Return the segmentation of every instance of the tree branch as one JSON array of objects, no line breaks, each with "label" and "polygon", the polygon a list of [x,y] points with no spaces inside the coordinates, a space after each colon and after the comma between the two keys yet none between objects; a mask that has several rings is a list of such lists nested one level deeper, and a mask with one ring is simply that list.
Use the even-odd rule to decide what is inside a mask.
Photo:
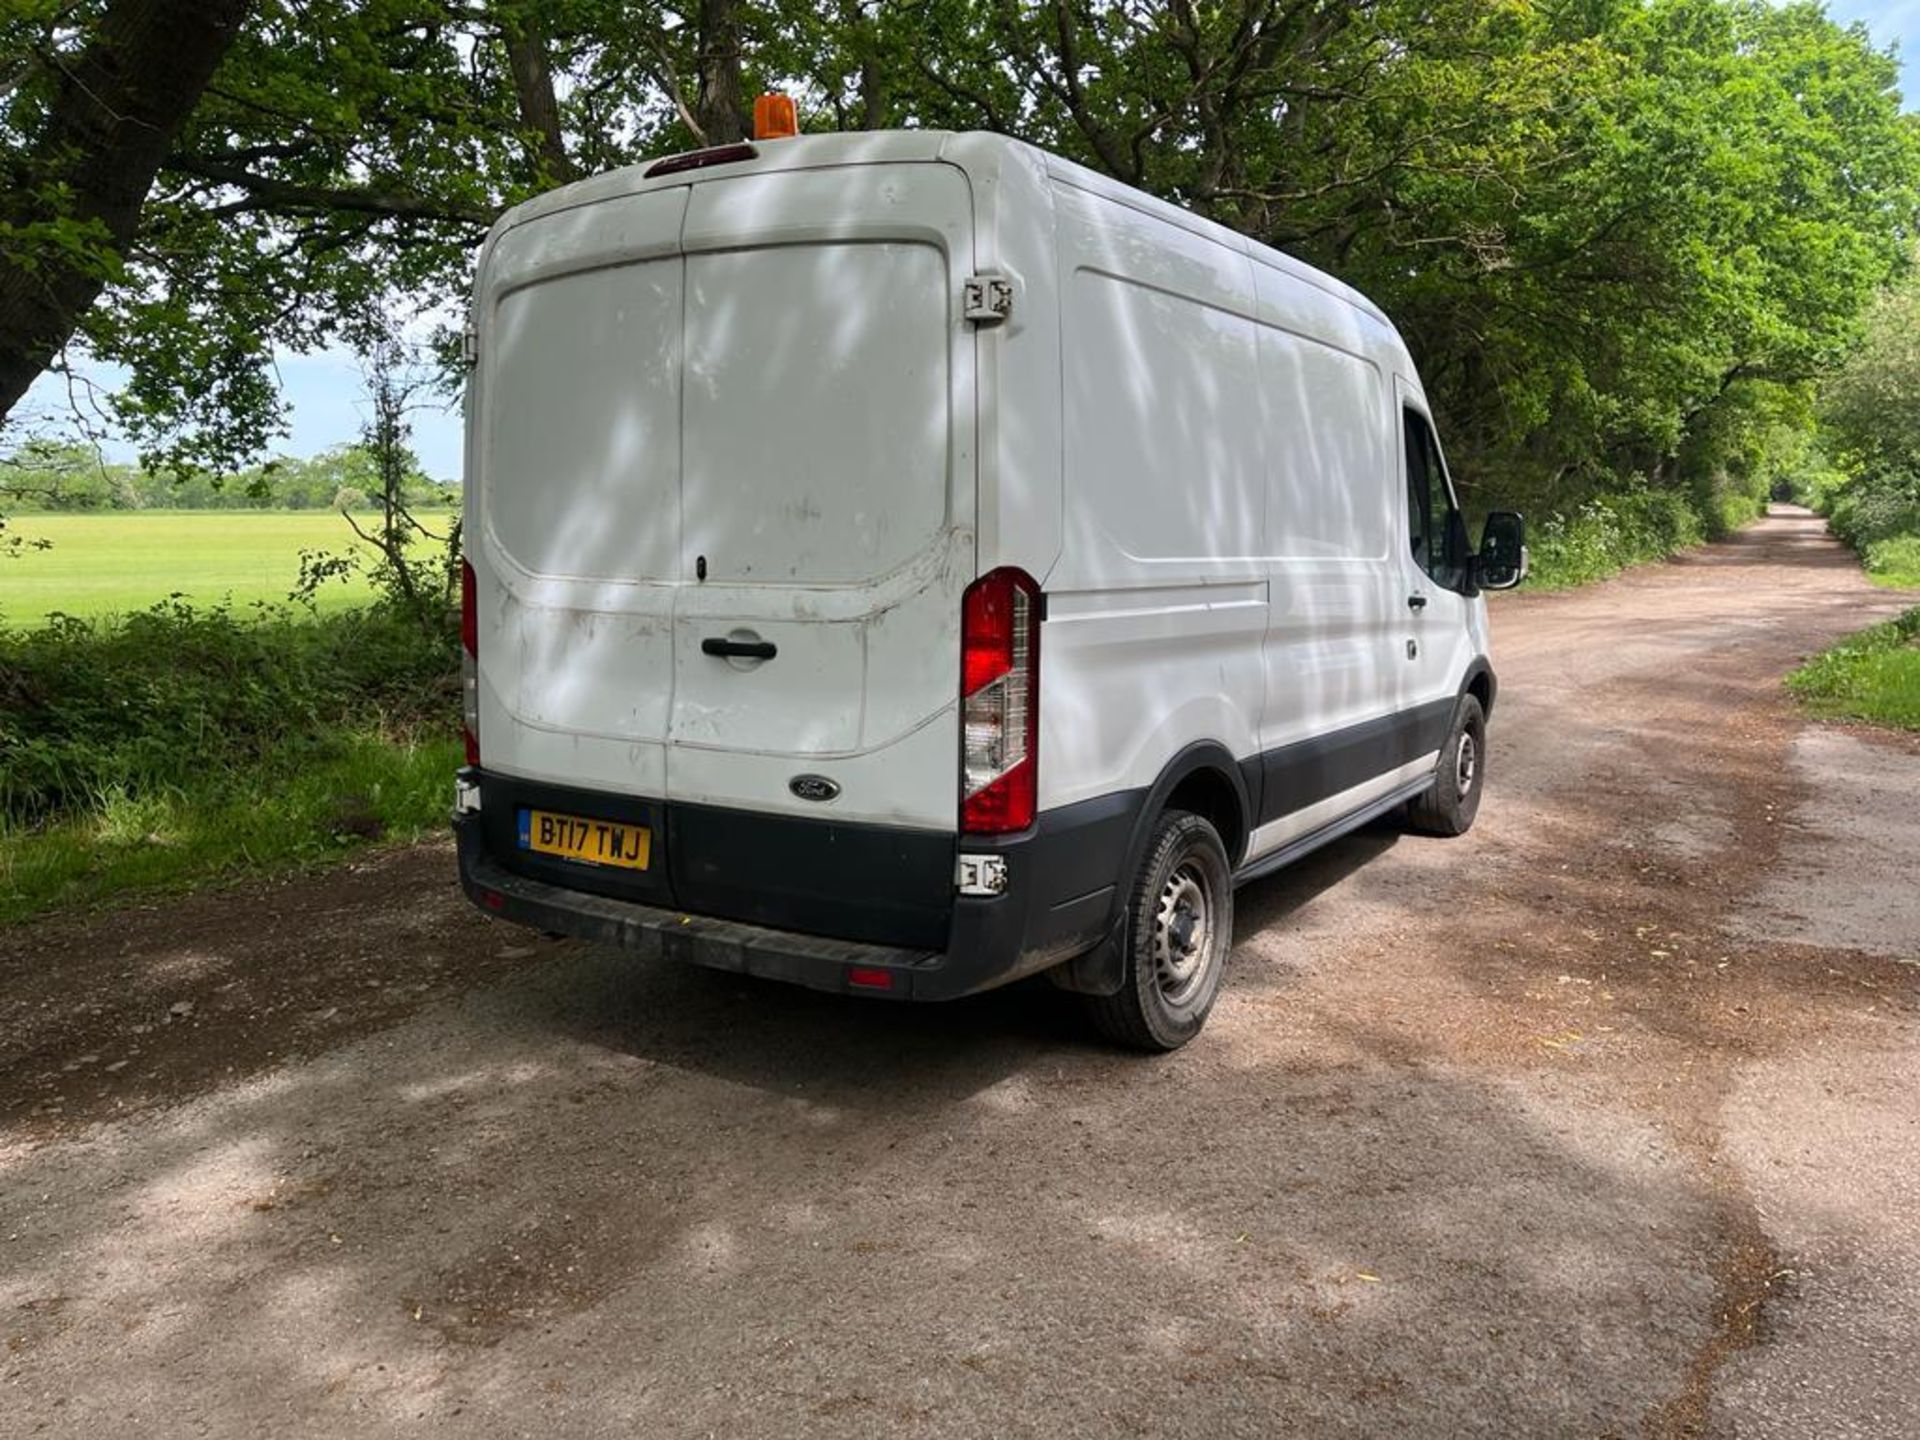
[{"label": "tree branch", "polygon": [[245,192],[252,203],[244,207],[225,207],[230,214],[241,208],[297,214],[323,214],[341,211],[404,219],[488,228],[497,212],[400,190],[376,186],[332,187],[303,184],[260,175],[216,157],[177,154],[166,157],[166,170]]},{"label": "tree branch", "polygon": [[158,168],[214,71],[229,51],[249,10],[248,0],[109,0],[74,63],[63,66],[29,150],[0,193],[0,222],[30,234],[57,234],[61,241],[0,258],[0,419],[4,419],[72,333],[118,266],[135,233]]}]

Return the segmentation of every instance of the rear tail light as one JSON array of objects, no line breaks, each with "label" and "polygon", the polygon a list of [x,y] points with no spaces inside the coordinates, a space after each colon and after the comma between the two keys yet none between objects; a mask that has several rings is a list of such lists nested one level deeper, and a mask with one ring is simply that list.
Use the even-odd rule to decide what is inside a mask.
[{"label": "rear tail light", "polygon": [[1037,799],[1037,750],[1040,587],[1023,571],[1004,567],[974,581],[963,597],[961,706],[963,734],[961,831],[973,835],[1007,833],[1026,829],[1033,823]]},{"label": "rear tail light", "polygon": [[466,763],[477,766],[480,762],[479,746],[478,641],[476,578],[471,564],[463,558],[461,564],[461,615],[463,731]]}]

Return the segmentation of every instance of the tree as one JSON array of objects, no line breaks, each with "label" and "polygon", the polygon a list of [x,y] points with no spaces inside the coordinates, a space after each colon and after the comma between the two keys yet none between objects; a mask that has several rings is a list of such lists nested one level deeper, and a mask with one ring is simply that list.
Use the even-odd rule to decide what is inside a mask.
[{"label": "tree", "polygon": [[1865,319],[1863,343],[1822,389],[1824,420],[1830,435],[1856,470],[1904,469],[1920,474],[1920,270],[1915,270],[1879,296]]},{"label": "tree", "polygon": [[1815,497],[1828,514],[1833,528],[1851,543],[1864,548],[1902,536],[1920,537],[1920,269],[1881,295],[1867,316],[1863,344],[1822,388],[1821,405],[1825,435],[1838,463],[1837,481]]},{"label": "tree", "polygon": [[[451,517],[442,531],[431,530],[415,513],[416,505],[439,498],[439,488],[426,479],[407,444],[411,414],[430,377],[402,347],[382,342],[367,359],[366,377],[371,411],[359,444],[330,451],[339,484],[331,502],[372,556],[371,578],[388,602],[418,622],[430,634],[443,634],[454,601],[459,571],[459,521]],[[304,551],[295,598],[310,598],[322,584],[363,568],[360,555]],[[352,512],[368,508],[375,513],[364,525]]]},{"label": "tree", "polygon": [[1899,109],[1893,62],[1813,4],[1749,0],[1221,0],[917,0],[917,4],[607,0],[260,0],[160,164],[123,265],[81,327],[92,350],[132,371],[117,411],[148,453],[188,468],[237,469],[269,444],[280,422],[271,355],[339,341],[370,354],[411,315],[453,312],[463,301],[473,249],[501,209],[558,181],[743,133],[745,96],[766,87],[806,96],[809,127],[985,126],[1033,140],[1322,265],[1376,297],[1410,337],[1462,482],[1553,509],[1637,475],[1690,492],[1751,478],[1752,451],[1809,381],[1845,355],[1868,297],[1898,269],[1920,205],[1920,142]]},{"label": "tree", "polygon": [[[0,421],[51,361],[106,284],[120,276],[150,188],[167,151],[241,28],[248,0],[108,0],[104,7],[32,5],[12,9],[0,29],[14,60],[4,127],[15,141],[4,154],[5,186],[0,191]],[[62,37],[83,29],[87,38],[72,55]]]}]

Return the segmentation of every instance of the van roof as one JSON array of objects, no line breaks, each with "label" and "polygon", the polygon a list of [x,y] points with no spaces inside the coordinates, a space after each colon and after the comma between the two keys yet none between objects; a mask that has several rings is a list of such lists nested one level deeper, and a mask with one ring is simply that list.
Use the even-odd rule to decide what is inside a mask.
[{"label": "van roof", "polygon": [[1390,320],[1373,301],[1346,283],[1307,264],[1198,214],[1025,142],[992,132],[909,129],[812,134],[755,143],[757,154],[706,170],[682,170],[650,178],[646,172],[664,156],[614,170],[538,195],[506,211],[495,224],[490,240],[519,224],[574,207],[653,190],[741,176],[852,165],[949,161],[976,175],[1014,159],[1062,183],[1087,191],[1246,253],[1256,261],[1341,298],[1393,330]]},{"label": "van roof", "polygon": [[[667,157],[660,156],[572,183],[529,199],[504,213],[495,232],[568,208],[637,193],[747,175],[848,165],[939,161],[956,132],[933,130],[889,130],[808,135],[773,141],[751,142],[757,154],[708,169],[689,169],[649,178],[646,171]],[[998,136],[984,137],[1010,147],[1020,143]]]}]

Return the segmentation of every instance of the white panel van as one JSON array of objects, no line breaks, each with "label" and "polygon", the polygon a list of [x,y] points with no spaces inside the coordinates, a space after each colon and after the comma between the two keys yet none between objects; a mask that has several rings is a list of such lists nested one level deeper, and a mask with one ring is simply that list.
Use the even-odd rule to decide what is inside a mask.
[{"label": "white panel van", "polygon": [[1239,235],[1031,147],[995,135],[900,132],[784,139],[696,152],[570,185],[506,213],[482,248],[471,315],[464,586],[468,763],[457,780],[455,821],[464,888],[487,911],[535,926],[817,987],[902,999],[947,999],[1046,971],[1123,1043],[1171,1049],[1196,1034],[1215,998],[1230,945],[1234,888],[1389,810],[1425,832],[1465,831],[1486,783],[1486,722],[1495,697],[1482,590],[1517,584],[1525,568],[1519,517],[1496,513],[1472,552],[1413,364],[1386,316],[1352,289]]}]

